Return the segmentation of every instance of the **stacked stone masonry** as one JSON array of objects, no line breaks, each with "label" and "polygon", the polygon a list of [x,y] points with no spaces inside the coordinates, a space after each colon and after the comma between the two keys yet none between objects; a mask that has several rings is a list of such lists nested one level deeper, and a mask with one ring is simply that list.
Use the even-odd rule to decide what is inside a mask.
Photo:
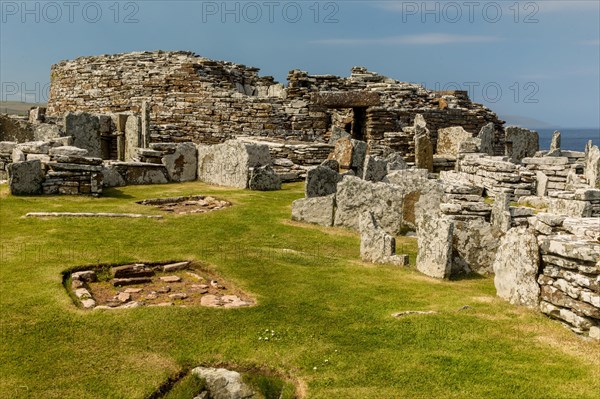
[{"label": "stacked stone masonry", "polygon": [[422,113],[428,121],[434,145],[438,128],[461,126],[472,134],[477,134],[486,123],[493,123],[497,128],[495,145],[499,154],[503,149],[502,121],[490,110],[469,100],[465,92],[432,92],[419,85],[399,82],[361,68],[353,68],[351,77],[345,78],[329,75],[313,75],[297,70],[289,72],[287,88],[268,77],[259,76],[258,69],[232,63],[210,60],[188,52],[157,52],[150,52],[84,57],[54,65],[51,71],[51,87],[47,115],[62,115],[68,111],[82,111],[106,113],[140,112],[144,102],[148,101],[151,120],[150,137],[151,142],[171,142],[190,141],[207,144],[219,143],[238,135],[243,135],[317,142],[325,142],[334,125],[350,131],[355,139],[366,140],[375,155],[385,147],[404,152],[410,162],[412,138],[404,134],[403,127],[412,125],[416,113]]}]

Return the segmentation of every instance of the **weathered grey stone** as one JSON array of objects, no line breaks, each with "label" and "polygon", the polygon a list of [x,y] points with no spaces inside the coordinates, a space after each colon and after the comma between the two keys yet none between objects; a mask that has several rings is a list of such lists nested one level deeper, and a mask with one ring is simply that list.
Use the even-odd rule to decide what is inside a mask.
[{"label": "weathered grey stone", "polygon": [[522,305],[535,308],[539,302],[540,289],[537,280],[540,263],[538,244],[535,235],[525,227],[518,227],[509,230],[501,240],[493,266],[495,276],[494,281],[498,296],[516,305]]},{"label": "weathered grey stone", "polygon": [[53,156],[57,155],[64,156],[73,156],[84,157],[88,155],[88,150],[72,146],[63,146],[59,147],[49,148],[49,155]]},{"label": "weathered grey stone", "polygon": [[430,136],[429,131],[426,127],[425,120],[421,114],[417,114],[415,118],[414,127],[415,133],[414,137],[415,145],[415,164],[417,168],[425,169],[432,173],[433,169],[433,148]]},{"label": "weathered grey stone", "polygon": [[30,161],[26,161],[8,164],[9,187],[12,195],[38,195],[42,193],[42,184],[44,180],[44,175],[42,169],[42,163],[38,160],[34,160]]},{"label": "weathered grey stone", "polygon": [[495,228],[501,232],[507,232],[511,227],[512,222],[512,218],[510,212],[510,200],[511,196],[507,193],[502,192],[502,193],[497,194],[492,208],[491,219],[491,223]]},{"label": "weathered grey stone", "polygon": [[363,179],[368,181],[379,182],[384,179],[388,172],[387,166],[387,162],[384,158],[377,156],[367,155],[365,161],[363,173]]},{"label": "weathered grey stone", "polygon": [[556,198],[551,198],[547,201],[549,202],[548,212],[554,214],[572,217],[591,217],[593,209],[591,203],[587,201],[582,201],[566,199]]},{"label": "weathered grey stone", "polygon": [[147,148],[150,142],[150,106],[149,101],[143,101],[141,108],[141,143],[140,147]]},{"label": "weathered grey stone", "polygon": [[62,133],[58,125],[52,124],[43,123],[34,126],[34,140],[39,141],[45,141],[54,138],[62,137]]},{"label": "weathered grey stone", "polygon": [[84,112],[69,112],[64,116],[65,135],[73,137],[73,145],[76,147],[86,149],[91,157],[101,157],[101,147],[99,119],[94,115]]},{"label": "weathered grey stone", "polygon": [[362,260],[373,263],[389,263],[401,266],[407,265],[405,256],[396,256],[396,247],[395,238],[387,233],[381,228],[372,212],[367,212],[360,216],[359,229],[361,238],[360,251]]},{"label": "weathered grey stone", "polygon": [[17,148],[26,154],[48,154],[49,152],[50,146],[49,142],[45,141],[33,141],[29,142],[18,144],[16,148]]},{"label": "weathered grey stone", "polygon": [[26,161],[26,156],[24,152],[20,149],[18,148],[14,148],[11,155],[11,159],[13,163],[22,162]]},{"label": "weathered grey stone", "polygon": [[45,107],[33,107],[29,110],[28,115],[29,123],[35,124],[36,123],[41,123],[45,121],[46,109]]},{"label": "weathered grey stone", "polygon": [[196,146],[192,143],[179,143],[177,144],[173,153],[163,155],[162,160],[163,165],[165,165],[167,172],[170,181],[177,182],[184,182],[197,180],[196,179],[198,167],[197,152]]},{"label": "weathered grey stone", "polygon": [[124,157],[126,161],[137,161],[137,148],[142,147],[141,126],[141,118],[135,115],[129,115],[126,122],[125,129],[125,140]]},{"label": "weathered grey stone", "polygon": [[292,220],[309,223],[317,224],[322,226],[329,227],[333,225],[335,206],[335,194],[330,194],[332,195],[310,198],[305,198],[297,200],[292,203]]},{"label": "weathered grey stone", "polygon": [[586,318],[578,315],[570,310],[564,308],[558,307],[546,301],[542,301],[540,304],[540,309],[542,313],[546,314],[551,317],[564,321],[582,331],[587,331],[594,325]]},{"label": "weathered grey stone", "polygon": [[113,187],[118,187],[125,186],[128,184],[121,175],[118,170],[114,165],[108,165],[104,166],[102,170],[103,178],[103,186],[108,188]]},{"label": "weathered grey stone", "polygon": [[386,156],[385,159],[387,162],[387,172],[389,173],[393,171],[400,170],[404,170],[409,168],[403,157],[401,153],[397,152],[393,152]]},{"label": "weathered grey stone", "polygon": [[271,164],[270,154],[267,146],[260,144],[243,142],[238,140],[230,140],[225,143],[211,146],[202,145],[198,146],[198,179],[208,183],[231,187],[242,188],[249,188],[250,168],[262,166],[267,166]]},{"label": "weathered grey stone", "polygon": [[41,161],[44,164],[50,162],[50,156],[45,154],[27,154],[26,156],[26,160],[28,161],[37,160]]},{"label": "weathered grey stone", "polygon": [[333,126],[331,136],[329,142],[329,144],[335,144],[339,139],[344,138],[350,138],[351,135],[347,132],[339,127]]},{"label": "weathered grey stone", "polygon": [[[116,162],[112,164],[112,168],[116,170],[127,185],[161,184],[165,184],[168,183],[168,179],[166,169],[163,164],[156,164],[133,162]],[[118,181],[119,180],[114,174],[110,179],[114,178]]]},{"label": "weathered grey stone", "polygon": [[461,154],[472,153],[480,153],[481,141],[481,139],[472,137],[470,137],[465,139],[459,143],[457,152]]},{"label": "weathered grey stone", "polygon": [[553,134],[551,141],[550,148],[548,155],[553,156],[561,156],[561,134],[559,131],[555,131]]},{"label": "weathered grey stone", "polygon": [[418,252],[416,264],[417,270],[426,275],[434,278],[445,279],[450,277],[452,269],[452,245],[454,225],[448,218],[434,214],[427,217],[419,217],[417,226]]},{"label": "weathered grey stone", "polygon": [[468,273],[473,272],[480,274],[487,275],[493,273],[493,264],[499,243],[500,232],[482,218],[462,221],[458,220],[454,220],[453,241],[453,253],[452,266],[453,270],[460,270]]},{"label": "weathered grey stone", "polygon": [[321,166],[329,168],[337,173],[338,173],[340,169],[340,165],[339,164],[336,160],[330,159],[326,160],[321,163]]},{"label": "weathered grey stone", "polygon": [[274,171],[270,165],[260,166],[250,168],[250,174],[248,186],[249,190],[262,191],[272,191],[281,189],[281,180],[278,174]]},{"label": "weathered grey stone", "polygon": [[363,171],[367,150],[367,143],[363,141],[351,139],[352,147],[352,156],[351,167],[355,172],[357,176],[363,176]]},{"label": "weathered grey stone", "polygon": [[481,139],[480,152],[493,156],[494,154],[494,150],[495,132],[496,134],[494,123],[488,123],[481,129],[478,135],[478,138]]},{"label": "weathered grey stone", "polygon": [[209,392],[210,398],[215,399],[255,399],[255,394],[251,388],[243,382],[242,376],[237,372],[224,369],[198,367],[192,370],[192,373],[206,381],[206,387]]},{"label": "weathered grey stone", "polygon": [[0,144],[0,154],[11,154],[14,149],[16,148],[17,144],[17,142],[7,141],[1,141]]},{"label": "weathered grey stone", "polygon": [[396,235],[401,232],[403,225],[402,217],[404,196],[403,192],[396,186],[390,184],[369,182],[353,176],[345,176],[337,186],[335,219],[334,226],[346,227],[359,230],[359,217],[366,212],[372,211],[379,222],[380,226],[389,234]]},{"label": "weathered grey stone", "polygon": [[542,197],[546,196],[548,188],[548,184],[549,180],[547,175],[540,171],[536,171],[536,192],[537,196]]},{"label": "weathered grey stone", "polygon": [[510,126],[505,129],[506,134],[505,139],[505,152],[512,162],[519,162],[524,158],[529,157],[533,157],[539,149],[539,137],[537,132],[514,126]]},{"label": "weathered grey stone", "polygon": [[341,169],[347,170],[352,168],[353,150],[352,140],[349,136],[347,137],[343,137],[339,139],[335,142],[335,146],[333,152],[330,154],[329,159],[336,160],[338,163]]},{"label": "weathered grey stone", "polygon": [[594,146],[588,145],[588,148],[586,148],[584,174],[586,179],[589,186],[593,188],[600,188],[600,150],[598,146]]},{"label": "weathered grey stone", "polygon": [[305,187],[305,196],[308,198],[331,195],[337,191],[337,184],[342,180],[342,176],[338,173],[327,167],[323,166],[318,166],[307,171]]},{"label": "weathered grey stone", "polygon": [[558,255],[566,258],[575,259],[586,262],[598,262],[598,254],[600,254],[600,243],[589,240],[579,239],[576,237],[568,235],[554,235],[552,236],[541,236],[538,238],[540,250],[544,254]]},{"label": "weathered grey stone", "polygon": [[[472,134],[466,131],[460,126],[438,129],[437,154],[442,154],[455,156],[458,155],[460,143],[470,138],[472,138]],[[475,151],[468,151],[471,152],[477,152]]]}]

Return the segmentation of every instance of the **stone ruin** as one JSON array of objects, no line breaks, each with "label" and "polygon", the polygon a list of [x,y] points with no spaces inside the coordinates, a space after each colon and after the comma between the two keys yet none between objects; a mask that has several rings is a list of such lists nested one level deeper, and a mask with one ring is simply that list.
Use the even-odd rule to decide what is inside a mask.
[{"label": "stone ruin", "polygon": [[298,221],[353,229],[361,233],[361,257],[368,262],[407,265],[407,256],[395,254],[394,236],[415,230],[418,242],[417,270],[434,278],[448,278],[465,273],[494,274],[498,295],[516,304],[536,307],[586,336],[600,337],[598,282],[600,278],[598,219],[600,215],[600,150],[590,142],[582,152],[561,150],[559,132],[554,135],[550,152],[540,152],[537,132],[504,124],[491,110],[470,101],[464,92],[434,92],[417,85],[399,82],[356,66],[349,78],[290,71],[287,88],[268,77],[260,77],[256,68],[201,58],[190,52],[156,52],[80,58],[52,66],[51,97],[47,109],[32,109],[28,121],[0,116],[0,178],[8,176],[11,192],[16,195],[47,194],[102,194],[102,188],[136,184],[158,184],[198,180],[242,189],[277,190],[285,182],[305,180],[305,198],[293,202],[292,218]]},{"label": "stone ruin", "polygon": [[65,286],[82,308],[95,310],[126,309],[144,306],[198,306],[232,308],[252,306],[254,302],[248,295],[240,292],[200,266],[187,261],[171,263],[141,263],[108,267],[96,267],[65,274]]},{"label": "stone ruin", "polygon": [[[431,173],[432,153],[417,151],[417,157],[424,156],[425,162],[395,164],[393,159],[400,154],[389,153],[387,158],[363,154],[365,144],[341,135],[329,160],[309,171],[306,178],[305,198],[295,201],[292,206],[292,220],[328,226],[348,227],[361,233],[361,258],[367,262],[406,265],[395,253],[394,236],[416,229],[418,243],[417,270],[431,277],[445,279],[466,273],[493,274],[498,295],[514,304],[538,308],[544,313],[563,322],[578,333],[600,340],[600,188],[598,184],[598,147],[588,144],[585,152],[565,151],[559,148],[560,134],[555,135],[553,148],[547,153],[538,151],[537,133],[519,129],[514,130],[528,136],[521,141],[526,148],[514,148],[515,140],[506,149],[506,157],[480,152],[493,126],[485,126],[477,137],[464,134],[459,127],[441,131],[438,146],[455,155],[455,170]],[[426,120],[418,115],[412,128],[425,133],[428,129]],[[415,142],[423,140],[423,136],[415,134]]]}]

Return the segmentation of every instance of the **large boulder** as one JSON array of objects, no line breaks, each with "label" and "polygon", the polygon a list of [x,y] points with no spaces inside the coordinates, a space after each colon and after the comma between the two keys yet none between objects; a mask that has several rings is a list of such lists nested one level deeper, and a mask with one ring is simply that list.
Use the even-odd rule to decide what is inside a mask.
[{"label": "large boulder", "polygon": [[446,279],[451,276],[452,268],[452,249],[454,225],[450,219],[434,213],[428,216],[418,218],[417,234],[418,244],[418,252],[416,264],[417,270],[426,275],[435,278],[442,279]]},{"label": "large boulder", "polygon": [[305,196],[308,198],[326,196],[335,193],[337,190],[337,184],[342,180],[342,176],[340,174],[329,167],[321,165],[307,171],[305,187]]},{"label": "large boulder", "polygon": [[9,187],[12,195],[37,195],[42,194],[44,178],[44,174],[42,170],[42,163],[38,160],[34,160],[30,161],[27,161],[8,164]]},{"label": "large boulder", "polygon": [[359,228],[361,239],[360,248],[361,260],[373,263],[389,263],[397,265],[404,266],[408,264],[408,257],[404,255],[400,256],[396,255],[396,247],[395,238],[387,233],[381,228],[372,212],[367,212],[360,216]]},{"label": "large boulder", "polygon": [[357,177],[351,176],[345,176],[341,182],[337,184],[336,207],[334,226],[347,227],[355,230],[359,230],[359,222],[360,216],[366,212],[372,211],[383,230],[390,234],[395,235],[399,234],[402,230],[403,224],[402,217],[404,194],[399,187],[385,183],[375,183],[363,180]]},{"label": "large boulder", "polygon": [[250,172],[249,183],[248,187],[250,190],[261,191],[273,191],[281,189],[281,179],[278,174],[274,171],[270,165],[260,166],[250,168]]},{"label": "large boulder", "polygon": [[92,157],[102,157],[101,149],[100,126],[99,118],[91,114],[84,112],[69,112],[64,116],[65,135],[73,137],[73,146],[88,150],[89,156]]},{"label": "large boulder", "polygon": [[537,307],[539,302],[540,288],[537,282],[540,264],[540,257],[537,239],[533,232],[523,226],[510,229],[501,240],[493,266],[493,270],[495,274],[494,281],[498,296],[508,301],[512,304],[533,307]]},{"label": "large boulder", "polygon": [[251,168],[271,165],[271,160],[268,146],[261,144],[243,142],[238,140],[230,140],[224,143],[210,146],[204,145],[198,145],[198,180],[213,184],[244,189],[249,188]]},{"label": "large boulder", "polygon": [[197,367],[191,372],[206,382],[206,388],[211,399],[252,399],[256,398],[254,391],[244,382],[241,374],[237,372],[224,369]]},{"label": "large boulder", "polygon": [[292,220],[309,223],[317,224],[322,226],[329,227],[333,225],[334,214],[335,210],[335,194],[321,197],[298,199],[292,203]]}]

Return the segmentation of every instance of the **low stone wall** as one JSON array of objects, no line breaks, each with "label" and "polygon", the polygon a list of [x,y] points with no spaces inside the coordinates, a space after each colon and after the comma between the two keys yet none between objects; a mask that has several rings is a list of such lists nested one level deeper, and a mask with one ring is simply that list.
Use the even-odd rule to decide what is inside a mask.
[{"label": "low stone wall", "polygon": [[540,252],[540,274],[537,280],[540,286],[540,311],[565,323],[576,332],[600,339],[600,228],[597,218],[567,218],[549,214],[538,214],[534,220]]}]

